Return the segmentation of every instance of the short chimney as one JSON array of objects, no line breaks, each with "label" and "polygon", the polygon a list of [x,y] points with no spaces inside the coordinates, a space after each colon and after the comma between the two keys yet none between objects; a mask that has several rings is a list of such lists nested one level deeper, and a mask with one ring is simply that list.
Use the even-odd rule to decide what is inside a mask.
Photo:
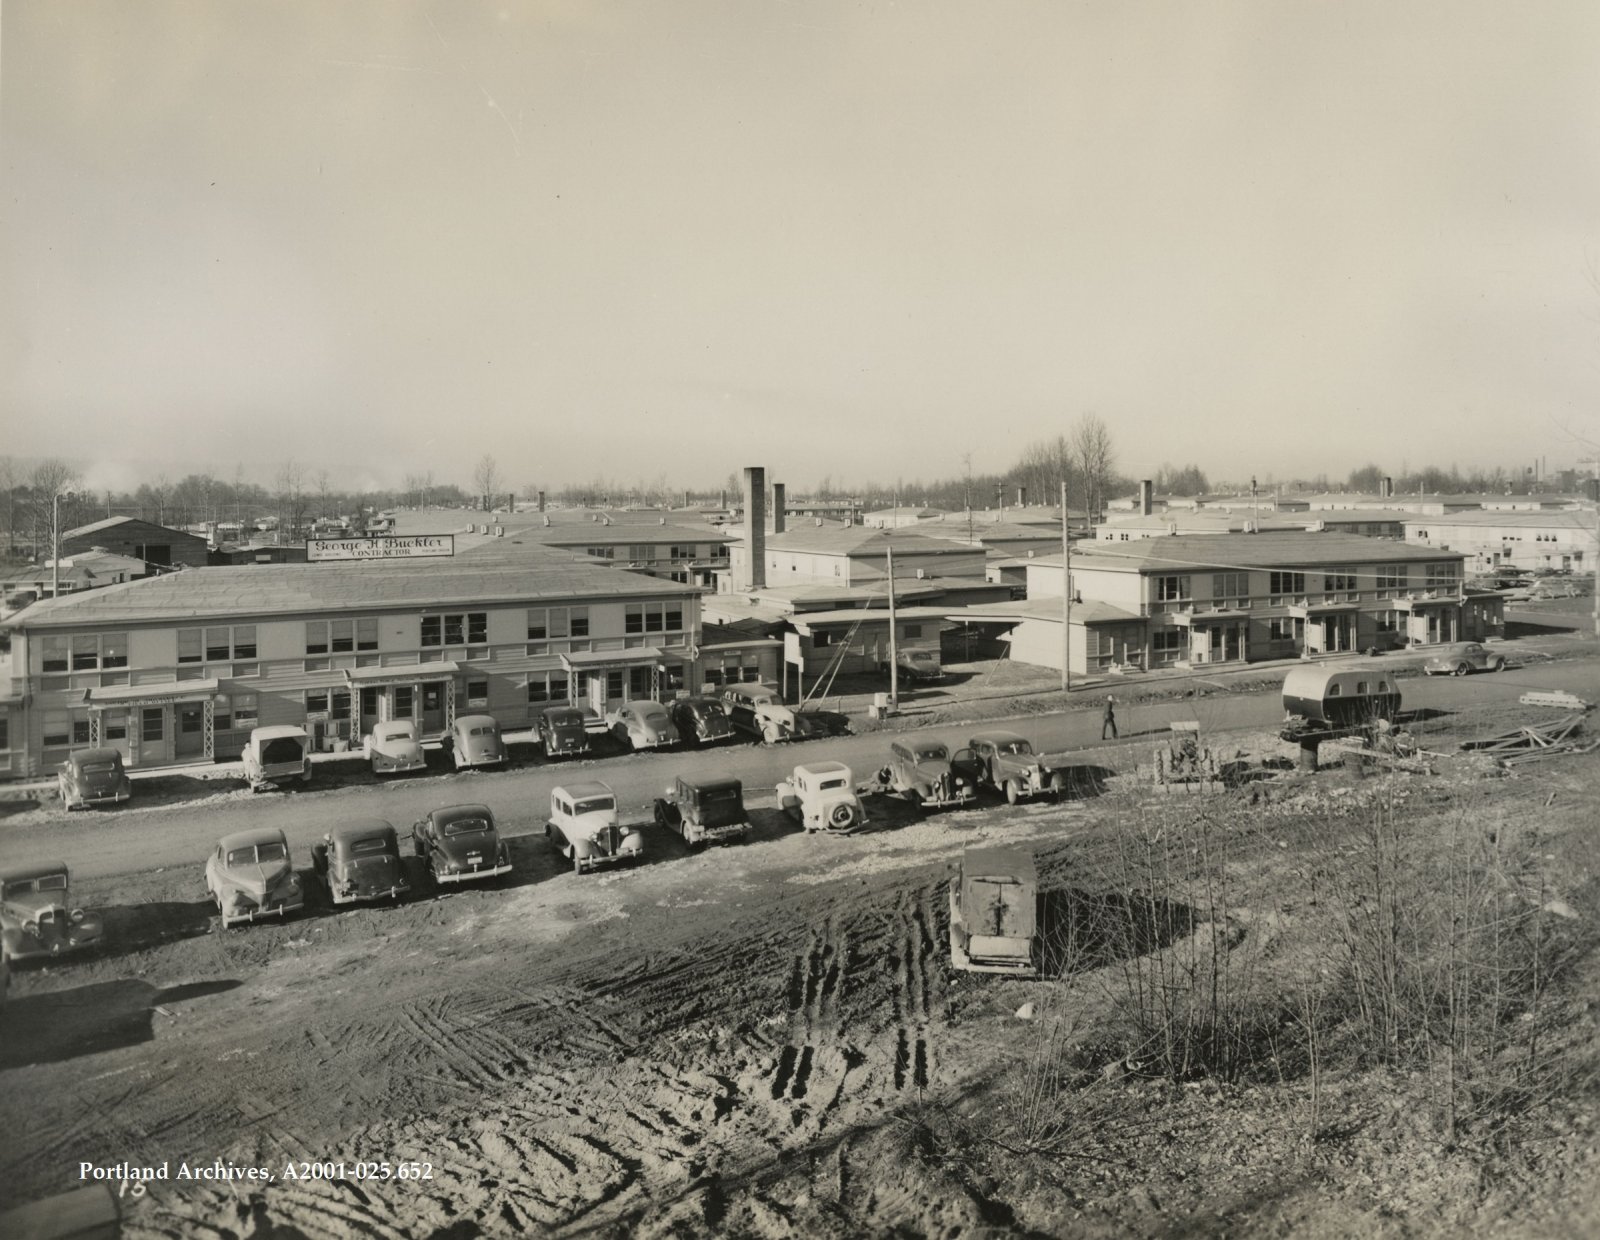
[{"label": "short chimney", "polygon": [[1392,477],[1388,476],[1384,476],[1381,480],[1379,493],[1381,498],[1391,498],[1393,494],[1393,486]]},{"label": "short chimney", "polygon": [[1016,502],[1018,507],[1025,507],[1027,502],[1027,490],[1026,486],[1018,486],[1017,491],[1017,498]]},{"label": "short chimney", "polygon": [[744,543],[747,566],[747,588],[753,591],[765,588],[765,472],[763,467],[745,467],[744,472]]},{"label": "short chimney", "polygon": [[772,521],[774,534],[780,534],[785,532],[786,526],[785,514],[786,498],[786,484],[774,483],[772,489],[773,516]]},{"label": "short chimney", "polygon": [[1139,511],[1142,516],[1150,516],[1153,512],[1153,481],[1147,479],[1139,482]]},{"label": "short chimney", "polygon": [[546,492],[540,489],[537,493],[537,510],[542,513],[546,511]]}]

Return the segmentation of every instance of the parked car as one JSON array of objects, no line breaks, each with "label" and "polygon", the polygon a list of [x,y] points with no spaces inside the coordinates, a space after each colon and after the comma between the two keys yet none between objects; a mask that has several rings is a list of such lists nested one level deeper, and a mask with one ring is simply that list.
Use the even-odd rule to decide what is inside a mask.
[{"label": "parked car", "polygon": [[725,686],[722,695],[724,707],[734,728],[757,737],[766,745],[826,733],[827,729],[816,719],[783,703],[778,688],[756,682]]},{"label": "parked car", "polygon": [[251,731],[243,753],[243,769],[252,791],[262,791],[277,787],[280,781],[294,778],[308,783],[312,775],[309,754],[310,738],[304,728],[291,725],[257,727]]},{"label": "parked car", "polygon": [[122,754],[116,748],[96,748],[72,752],[62,765],[58,778],[58,792],[64,807],[69,810],[95,805],[122,803],[131,797],[131,782],[124,768]]},{"label": "parked car", "polygon": [[451,884],[497,877],[512,870],[508,844],[500,839],[493,812],[482,804],[467,804],[434,809],[412,826],[412,841],[415,855],[423,860],[436,884]]},{"label": "parked car", "polygon": [[677,728],[663,705],[652,700],[635,700],[624,704],[608,716],[608,729],[615,740],[625,748],[635,751],[668,747],[677,743],[679,736]]},{"label": "parked car", "polygon": [[779,806],[803,825],[807,831],[822,831],[835,834],[846,834],[861,828],[867,821],[866,809],[857,795],[851,768],[842,763],[830,761],[796,766],[790,778],[778,784],[776,790]]},{"label": "parked car", "polygon": [[356,820],[341,824],[325,835],[323,842],[313,847],[313,867],[322,878],[335,905],[388,898],[398,899],[410,890],[396,832],[387,820],[373,818]]},{"label": "parked car", "polygon": [[917,681],[935,682],[942,680],[944,675],[940,660],[940,655],[936,650],[918,650],[899,651],[896,660],[899,678]]},{"label": "parked car", "polygon": [[714,697],[696,696],[674,700],[668,707],[669,714],[678,731],[681,740],[690,745],[705,745],[728,739],[734,735],[734,729],[722,702]]},{"label": "parked car", "polygon": [[637,864],[643,853],[643,836],[638,828],[619,824],[615,794],[607,784],[599,781],[588,781],[552,789],[549,815],[546,826],[547,840],[554,849],[572,863],[575,872],[582,873],[602,866],[625,863]]},{"label": "parked car", "polygon": [[1480,642],[1456,643],[1441,649],[1424,663],[1423,669],[1427,675],[1452,674],[1465,677],[1470,671],[1499,671],[1506,665],[1503,656],[1488,650]]},{"label": "parked car", "polygon": [[941,807],[973,803],[978,792],[973,769],[969,763],[958,769],[952,764],[949,747],[936,739],[914,737],[891,743],[889,764],[880,773],[880,781],[912,802],[929,807]]},{"label": "parked car", "polygon": [[588,753],[590,749],[590,739],[583,712],[571,707],[558,707],[544,712],[539,716],[537,727],[538,737],[547,757],[574,756]]},{"label": "parked car", "polygon": [[400,774],[426,769],[426,762],[414,722],[409,720],[395,720],[377,724],[363,740],[363,753],[370,763],[373,775]]},{"label": "parked car", "polygon": [[491,716],[484,714],[472,714],[456,717],[443,743],[451,751],[455,770],[502,765],[506,759],[506,750],[497,721]]},{"label": "parked car", "polygon": [[1531,591],[1530,601],[1538,601],[1562,598],[1573,598],[1582,596],[1584,592],[1570,577],[1549,577],[1534,582]]},{"label": "parked car", "polygon": [[205,884],[210,897],[218,906],[224,930],[238,922],[250,922],[265,916],[284,917],[305,907],[303,885],[293,866],[285,835],[280,829],[258,828],[223,836],[209,858],[205,868]]},{"label": "parked car", "polygon": [[1003,731],[988,731],[971,736],[966,747],[957,751],[952,760],[955,769],[970,776],[975,783],[985,784],[1003,793],[1008,803],[1015,804],[1023,800],[1046,795],[1059,797],[1064,794],[1069,782],[1065,762],[1057,763],[1034,753],[1031,743],[1020,735]]},{"label": "parked car", "polygon": [[100,915],[71,907],[69,873],[63,862],[12,867],[0,872],[0,941],[5,956],[11,960],[55,955],[92,946],[102,938],[103,927]]},{"label": "parked car", "polygon": [[710,843],[748,840],[751,828],[743,802],[741,781],[733,778],[692,778],[680,776],[655,803],[655,822],[660,826],[678,833],[691,848]]},{"label": "parked car", "polygon": [[977,847],[966,849],[951,876],[949,889],[951,954],[954,967],[970,971],[1003,973],[1031,977],[1038,976],[1038,878],[1033,856],[1012,848]]}]

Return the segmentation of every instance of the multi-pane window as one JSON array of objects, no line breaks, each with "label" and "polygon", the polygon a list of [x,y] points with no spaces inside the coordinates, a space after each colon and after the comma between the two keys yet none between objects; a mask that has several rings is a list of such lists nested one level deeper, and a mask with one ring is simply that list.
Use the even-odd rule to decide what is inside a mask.
[{"label": "multi-pane window", "polygon": [[97,634],[79,634],[72,637],[71,667],[73,671],[96,669],[99,662],[99,644]]},{"label": "multi-pane window", "polygon": [[423,616],[421,622],[421,645],[426,646],[455,646],[467,644],[480,644],[487,641],[487,612],[471,612],[467,613],[449,613],[439,616]]},{"label": "multi-pane window", "polygon": [[623,696],[623,672],[619,669],[606,671],[606,691],[608,699],[617,699]]},{"label": "multi-pane window", "polygon": [[647,667],[634,667],[629,670],[629,697],[634,698],[648,697],[651,691],[650,676],[651,669]]},{"label": "multi-pane window", "polygon": [[1405,565],[1379,565],[1375,571],[1375,580],[1376,588],[1379,592],[1406,590],[1408,581],[1408,571]]},{"label": "multi-pane window", "polygon": [[326,714],[331,720],[348,720],[351,715],[351,695],[349,689],[307,690],[305,694],[305,706],[307,714]]},{"label": "multi-pane window", "polygon": [[1248,581],[1248,574],[1244,572],[1229,572],[1213,574],[1213,598],[1217,600],[1240,600],[1246,598],[1249,592]]},{"label": "multi-pane window", "polygon": [[141,741],[145,743],[161,742],[164,737],[164,712],[162,708],[144,708],[141,713]]},{"label": "multi-pane window", "polygon": [[1296,636],[1296,619],[1289,617],[1274,617],[1269,620],[1268,627],[1269,640],[1276,641],[1285,641],[1294,640]]},{"label": "multi-pane window", "polygon": [[367,617],[356,620],[356,650],[361,651],[372,651],[378,649],[378,619],[374,617]]},{"label": "multi-pane window", "polygon": [[177,634],[177,661],[180,664],[203,662],[202,631],[197,628],[193,629],[178,629]]},{"label": "multi-pane window", "polygon": [[1375,628],[1378,633],[1393,634],[1399,632],[1401,613],[1391,610],[1374,613]]},{"label": "multi-pane window", "polygon": [[1305,589],[1305,576],[1304,572],[1274,571],[1270,573],[1269,586],[1269,594],[1275,596],[1304,594]]},{"label": "multi-pane window", "polygon": [[1352,567],[1331,567],[1325,570],[1325,591],[1329,593],[1354,591],[1358,589],[1356,570]]},{"label": "multi-pane window", "polygon": [[306,623],[306,652],[309,655],[329,653],[329,621],[312,621]]},{"label": "multi-pane window", "polygon": [[671,545],[669,549],[669,558],[674,561],[691,560],[695,558],[695,547],[691,545]]},{"label": "multi-pane window", "polygon": [[393,700],[394,717],[398,719],[408,719],[414,717],[415,709],[415,696],[414,689],[410,686],[399,686],[394,689]]},{"label": "multi-pane window", "polygon": [[611,546],[603,547],[589,547],[585,548],[586,554],[594,558],[611,559],[615,558],[615,547]]},{"label": "multi-pane window", "polygon": [[232,711],[234,727],[238,729],[253,728],[258,722],[258,703],[256,693],[231,695]]},{"label": "multi-pane window", "polygon": [[125,710],[105,711],[102,716],[102,740],[107,743],[126,740],[128,733],[128,716]]},{"label": "multi-pane window", "polygon": [[9,738],[9,719],[4,716],[0,716],[0,752],[7,751],[10,749]]},{"label": "multi-pane window", "polygon": [[[557,700],[557,695],[553,690],[551,673],[533,673],[528,677],[527,696],[529,703],[544,703]],[[563,693],[565,677],[561,674],[559,688]]]},{"label": "multi-pane window", "polygon": [[1452,590],[1456,588],[1458,577],[1458,565],[1452,561],[1443,563],[1430,563],[1425,566],[1425,588],[1433,590],[1439,589]]},{"label": "multi-pane window", "polygon": [[487,706],[489,701],[489,683],[487,679],[468,680],[466,687],[467,702],[469,706]]},{"label": "multi-pane window", "polygon": [[47,673],[68,671],[71,647],[68,639],[60,636],[45,636],[42,642],[42,672]]},{"label": "multi-pane window", "polygon": [[587,637],[590,632],[589,610],[587,606],[530,609],[527,613],[527,636],[529,640],[543,640],[548,638]]},{"label": "multi-pane window", "polygon": [[1164,575],[1155,578],[1156,598],[1159,602],[1179,601],[1190,597],[1190,578],[1186,575]]},{"label": "multi-pane window", "polygon": [[350,653],[354,651],[354,636],[355,622],[351,619],[329,621],[330,637],[330,648],[332,653]]},{"label": "multi-pane window", "polygon": [[1160,658],[1176,656],[1181,650],[1182,631],[1178,629],[1157,629],[1152,632],[1152,648],[1156,657]]},{"label": "multi-pane window", "polygon": [[628,604],[625,609],[625,633],[677,632],[683,630],[683,609],[681,601]]}]

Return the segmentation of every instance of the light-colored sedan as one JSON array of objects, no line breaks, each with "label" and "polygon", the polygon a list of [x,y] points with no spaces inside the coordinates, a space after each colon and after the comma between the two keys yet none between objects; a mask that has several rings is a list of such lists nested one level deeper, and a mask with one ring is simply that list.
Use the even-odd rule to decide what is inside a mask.
[{"label": "light-colored sedan", "polygon": [[619,743],[633,750],[668,747],[679,742],[680,735],[665,706],[656,701],[630,701],[608,716],[609,730]]},{"label": "light-colored sedan", "polygon": [[1423,670],[1430,675],[1451,674],[1463,677],[1472,671],[1500,671],[1505,665],[1504,657],[1487,649],[1480,642],[1457,643],[1443,648],[1426,662]]},{"label": "light-colored sedan", "polygon": [[205,887],[220,911],[224,929],[239,921],[250,922],[265,916],[284,917],[303,908],[305,899],[302,883],[292,864],[285,834],[277,829],[259,828],[224,836],[212,853],[205,867]]},{"label": "light-colored sedan", "polygon": [[418,737],[415,723],[409,720],[396,720],[376,725],[363,741],[363,752],[370,764],[374,775],[399,774],[426,769],[426,762]]},{"label": "light-colored sedan", "polygon": [[445,744],[452,752],[455,769],[501,765],[506,761],[506,751],[497,721],[491,716],[484,714],[458,716],[445,740]]}]

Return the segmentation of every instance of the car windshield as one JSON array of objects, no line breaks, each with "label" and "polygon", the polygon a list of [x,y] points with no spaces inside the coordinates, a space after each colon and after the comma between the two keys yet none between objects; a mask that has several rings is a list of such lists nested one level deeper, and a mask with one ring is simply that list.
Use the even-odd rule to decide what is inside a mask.
[{"label": "car windshield", "polygon": [[443,831],[446,836],[458,836],[486,832],[490,826],[489,822],[482,818],[465,818],[452,821],[444,825]]},{"label": "car windshield", "polygon": [[227,865],[231,867],[252,864],[278,862],[286,859],[287,849],[283,843],[271,842],[232,850],[227,855]]},{"label": "car windshield", "polygon": [[841,777],[821,781],[818,786],[820,790],[828,790],[842,788],[846,786],[846,781]]},{"label": "car windshield", "polygon": [[380,740],[391,741],[410,739],[412,734],[410,727],[397,727],[381,730],[378,735]]},{"label": "car windshield", "polygon": [[997,747],[998,753],[1010,755],[1029,755],[1033,753],[1030,742],[1019,739],[1000,743]]},{"label": "car windshield", "polygon": [[937,760],[948,760],[949,754],[947,747],[941,744],[930,744],[916,747],[912,751],[914,760],[919,762]]},{"label": "car windshield", "polygon": [[594,812],[614,810],[615,806],[614,798],[610,796],[598,796],[575,802],[574,815],[582,815]]},{"label": "car windshield", "polygon": [[580,725],[582,721],[581,716],[574,712],[552,712],[543,717],[552,728],[566,728]]},{"label": "car windshield", "polygon": [[373,836],[356,840],[350,843],[348,847],[351,854],[364,854],[383,853],[387,851],[387,838],[383,836]]},{"label": "car windshield", "polygon": [[471,736],[487,736],[492,734],[492,729],[488,727],[476,727],[471,730]]},{"label": "car windshield", "polygon": [[87,775],[98,775],[111,773],[115,770],[116,764],[110,761],[90,762],[81,763],[81,771]]},{"label": "car windshield", "polygon": [[53,890],[67,890],[67,880],[64,874],[42,876],[37,879],[19,880],[4,884],[4,896],[8,898]]},{"label": "car windshield", "polygon": [[699,792],[699,799],[704,803],[719,803],[736,801],[740,799],[741,789],[737,787],[728,787],[724,788],[704,789]]}]

